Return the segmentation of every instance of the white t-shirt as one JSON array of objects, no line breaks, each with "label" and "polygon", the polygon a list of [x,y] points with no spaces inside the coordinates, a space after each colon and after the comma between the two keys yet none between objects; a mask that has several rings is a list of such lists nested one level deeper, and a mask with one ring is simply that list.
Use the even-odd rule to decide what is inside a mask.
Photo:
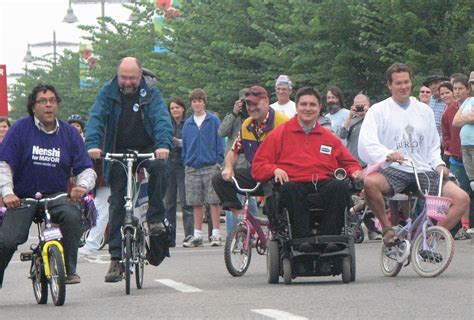
[{"label": "white t-shirt", "polygon": [[[393,152],[398,152],[404,155],[405,158],[410,159],[415,163],[419,172],[434,170],[438,165],[443,164],[440,153],[440,142],[435,122],[433,110],[425,104],[420,102],[413,97],[410,97],[410,102],[405,109],[398,104],[390,97],[372,106],[368,111],[362,124],[359,138],[358,149],[359,157],[370,166],[385,161],[387,155]],[[392,164],[395,167],[406,172],[414,172],[411,167]]]},{"label": "white t-shirt", "polygon": [[293,118],[294,115],[296,115],[296,111],[295,102],[294,102],[290,100],[285,104],[279,104],[278,100],[274,103],[270,105],[271,108],[278,112],[285,114],[289,119]]},{"label": "white t-shirt", "polygon": [[202,115],[196,116],[198,115],[193,115],[194,119],[194,120],[199,128],[200,128],[206,116],[206,113],[205,113]]},{"label": "white t-shirt", "polygon": [[333,114],[328,113],[324,116],[331,120],[331,129],[338,137],[345,120],[348,118],[350,112],[348,109],[342,108],[339,111]]}]

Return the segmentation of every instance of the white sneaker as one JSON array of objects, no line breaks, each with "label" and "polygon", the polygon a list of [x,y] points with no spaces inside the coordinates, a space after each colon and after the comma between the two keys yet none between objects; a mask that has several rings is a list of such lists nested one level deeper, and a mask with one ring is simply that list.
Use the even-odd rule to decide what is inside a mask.
[{"label": "white sneaker", "polygon": [[97,254],[97,250],[92,250],[88,248],[86,247],[88,246],[84,246],[78,249],[78,256],[90,256],[95,255]]},{"label": "white sneaker", "polygon": [[474,234],[474,228],[470,228],[465,231],[469,234]]},{"label": "white sneaker", "polygon": [[187,248],[190,247],[195,247],[202,246],[202,237],[197,237],[191,236],[190,238],[183,242],[183,247]]},{"label": "white sneaker", "polygon": [[221,241],[220,236],[211,236],[210,239],[211,246],[221,246]]}]

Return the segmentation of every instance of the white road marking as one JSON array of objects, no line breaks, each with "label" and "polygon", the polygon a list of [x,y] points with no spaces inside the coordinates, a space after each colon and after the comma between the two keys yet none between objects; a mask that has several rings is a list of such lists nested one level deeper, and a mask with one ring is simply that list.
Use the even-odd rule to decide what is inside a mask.
[{"label": "white road marking", "polygon": [[153,281],[161,283],[176,290],[186,293],[200,292],[204,291],[200,289],[192,286],[187,285],[183,283],[174,281],[170,279],[156,279]]},{"label": "white road marking", "polygon": [[273,319],[282,320],[308,320],[308,318],[303,317],[295,315],[292,314],[287,312],[275,309],[252,309],[251,311],[268,317]]}]

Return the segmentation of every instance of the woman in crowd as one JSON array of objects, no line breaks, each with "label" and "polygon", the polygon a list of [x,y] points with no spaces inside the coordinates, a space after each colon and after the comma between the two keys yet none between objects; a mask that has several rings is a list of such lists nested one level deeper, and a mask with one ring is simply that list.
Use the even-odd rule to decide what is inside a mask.
[{"label": "woman in crowd", "polygon": [[5,117],[0,117],[0,144],[2,143],[5,136],[7,132],[11,125],[9,119]]},{"label": "woman in crowd", "polygon": [[455,102],[454,94],[453,90],[453,86],[451,82],[450,81],[446,81],[442,83],[441,84],[439,88],[440,97],[446,105],[446,107],[450,105],[451,103]]},{"label": "woman in crowd", "polygon": [[181,155],[182,147],[182,129],[186,119],[185,115],[186,111],[186,107],[182,99],[176,97],[171,100],[168,106],[168,109],[170,113],[174,130],[173,138],[174,148],[170,154],[170,169],[167,190],[164,199],[165,209],[166,211],[165,216],[173,226],[173,240],[170,247],[176,246],[176,222],[177,200],[177,196],[179,193],[179,199],[182,206],[183,222],[185,237],[185,241],[189,239],[193,234],[194,230],[193,210],[192,207],[186,205],[185,190],[185,177],[184,168]]}]

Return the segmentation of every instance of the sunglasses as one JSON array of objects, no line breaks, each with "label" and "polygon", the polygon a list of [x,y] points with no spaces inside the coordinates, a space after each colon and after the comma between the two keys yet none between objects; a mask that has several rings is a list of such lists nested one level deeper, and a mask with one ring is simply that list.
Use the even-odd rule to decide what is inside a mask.
[{"label": "sunglasses", "polygon": [[263,92],[255,91],[247,91],[245,94],[246,97],[253,96],[258,97],[262,95],[264,95],[264,93]]}]

